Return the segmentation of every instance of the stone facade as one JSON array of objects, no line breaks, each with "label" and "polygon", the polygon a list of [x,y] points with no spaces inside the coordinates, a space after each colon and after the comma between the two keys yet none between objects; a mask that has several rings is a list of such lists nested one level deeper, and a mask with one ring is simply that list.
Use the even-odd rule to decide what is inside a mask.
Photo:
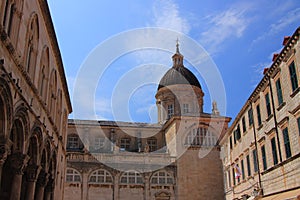
[{"label": "stone facade", "polygon": [[137,123],[107,121],[69,120],[68,129],[67,160],[67,170],[65,186],[65,199],[91,200],[95,199],[134,200],[168,200],[206,199],[224,200],[222,165],[218,143],[219,137],[225,133],[230,118],[220,116],[215,102],[212,114],[203,112],[203,94],[200,84],[194,75],[183,66],[183,57],[179,52],[178,43],[177,50],[173,57],[173,66],[161,80],[156,96],[159,120],[157,124]]},{"label": "stone facade", "polygon": [[283,48],[279,54],[274,54],[273,62],[270,68],[265,69],[263,78],[253,92],[239,113],[223,139],[221,140],[223,165],[224,169],[225,183],[226,199],[238,199],[245,198],[266,199],[273,198],[284,199],[282,195],[286,198],[292,199],[299,195],[300,181],[300,86],[300,46],[299,37],[300,29],[299,27],[291,37],[285,37],[283,44]]},{"label": "stone facade", "polygon": [[66,149],[66,135],[68,114],[72,111],[63,67],[47,3],[41,0],[0,0],[0,7],[0,122],[0,199],[18,200],[23,199],[62,199],[65,173]]}]

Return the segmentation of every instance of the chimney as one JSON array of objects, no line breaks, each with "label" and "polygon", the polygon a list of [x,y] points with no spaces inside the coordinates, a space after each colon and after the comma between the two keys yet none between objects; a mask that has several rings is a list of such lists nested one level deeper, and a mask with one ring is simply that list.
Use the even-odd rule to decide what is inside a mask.
[{"label": "chimney", "polygon": [[265,75],[269,69],[270,68],[264,68],[263,73],[263,75]]},{"label": "chimney", "polygon": [[291,37],[289,36],[285,36],[283,40],[283,41],[282,45],[285,46]]},{"label": "chimney", "polygon": [[274,53],[273,56],[272,61],[274,62],[275,61],[279,54],[278,53]]}]

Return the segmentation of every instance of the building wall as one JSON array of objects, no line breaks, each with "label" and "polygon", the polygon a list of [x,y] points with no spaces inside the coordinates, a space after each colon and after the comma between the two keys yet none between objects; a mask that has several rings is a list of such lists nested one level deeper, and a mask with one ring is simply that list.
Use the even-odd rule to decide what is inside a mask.
[{"label": "building wall", "polygon": [[[230,199],[239,198],[243,196],[254,196],[256,190],[260,191],[260,196],[269,196],[276,193],[283,193],[288,190],[295,189],[300,187],[299,167],[300,163],[300,132],[299,128],[300,106],[300,83],[299,79],[300,77],[299,28],[298,28],[290,38],[285,39],[283,48],[279,54],[274,55],[273,62],[270,68],[265,70],[265,75],[243,107],[225,136],[221,141],[222,149],[222,158],[226,182],[225,180],[226,199]],[[234,184],[234,174],[237,170],[236,165],[241,169],[242,162],[244,162],[244,178],[242,175],[240,180],[236,179],[236,184]],[[297,79],[294,83],[293,89],[290,67],[294,62],[294,72]],[[252,107],[254,124],[250,125],[248,112]],[[249,155],[251,173],[248,176],[247,155]],[[261,121],[260,123],[257,108],[258,104],[260,108]],[[258,163],[257,172],[254,172],[254,162]],[[243,117],[246,125],[245,132],[243,129]],[[253,150],[257,152],[257,161],[253,154]],[[270,107],[268,108],[268,101],[266,96],[269,96]],[[276,155],[274,160],[273,153],[276,147]],[[282,98],[280,98],[280,92],[278,88],[282,90]],[[286,149],[287,145],[290,150],[290,155]],[[280,87],[278,85],[278,80],[280,80]]]},{"label": "building wall", "polygon": [[65,140],[67,116],[72,111],[62,63],[47,4],[45,1],[32,0],[28,1],[14,0],[2,0],[0,4],[0,32],[1,36],[0,45],[0,101],[1,119],[0,144],[1,148],[0,163],[0,173],[1,181],[0,199],[7,199],[34,198],[39,199],[45,198],[62,199],[65,173]]}]

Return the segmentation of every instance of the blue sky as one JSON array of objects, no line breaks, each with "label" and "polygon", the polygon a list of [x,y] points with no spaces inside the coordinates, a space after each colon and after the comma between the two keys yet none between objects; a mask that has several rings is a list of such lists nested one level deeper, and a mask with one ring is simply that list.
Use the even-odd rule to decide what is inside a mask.
[{"label": "blue sky", "polygon": [[[145,49],[121,55],[107,66],[95,84],[97,85],[93,97],[84,96],[74,99],[74,86],[84,63],[98,46],[102,48],[104,43],[127,31],[149,27],[156,27],[177,32],[180,43],[180,49],[183,54],[188,56],[194,49],[188,49],[184,37],[188,37],[203,47],[204,52],[209,55],[219,71],[225,89],[226,99],[225,105],[220,106],[221,114],[234,118],[242,107],[253,90],[262,77],[263,68],[270,66],[273,53],[279,52],[282,47],[282,40],[284,36],[292,34],[299,25],[300,19],[300,5],[298,0],[254,0],[250,1],[232,0],[225,1],[205,0],[176,1],[176,0],[155,1],[145,0],[141,1],[133,0],[120,1],[104,0],[89,0],[85,1],[63,0],[48,0],[65,68],[71,99],[76,116],[72,115],[70,117],[86,119],[103,119],[127,121],[156,122],[155,92],[160,78],[172,64],[171,57],[175,49],[176,37],[170,37],[166,39],[168,43],[174,46],[174,50],[164,51],[157,49]],[[205,77],[202,77],[189,61],[184,64],[195,73],[199,80],[205,93],[204,104],[204,112],[211,112],[212,95]],[[124,43],[120,42],[106,48],[108,52],[114,53],[116,49],[123,48]],[[129,85],[139,82],[140,86],[131,91],[123,91],[120,86]],[[94,115],[87,112],[88,98],[94,98]],[[209,69],[210,65],[203,62],[199,64],[203,70]],[[98,56],[98,60],[105,60],[105,53]],[[114,103],[122,100],[124,96],[130,96],[121,103],[123,104]],[[143,43],[137,35],[135,43]],[[129,112],[128,116],[123,114],[123,108]],[[145,84],[140,84],[141,80],[145,80]],[[148,80],[149,75],[154,77]],[[94,65],[95,69],[100,66]],[[123,83],[126,78],[127,82]]]}]

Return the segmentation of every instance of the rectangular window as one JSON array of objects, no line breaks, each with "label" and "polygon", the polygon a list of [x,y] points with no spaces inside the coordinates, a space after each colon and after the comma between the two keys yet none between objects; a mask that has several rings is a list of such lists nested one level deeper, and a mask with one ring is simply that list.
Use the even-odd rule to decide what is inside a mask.
[{"label": "rectangular window", "polygon": [[232,141],[232,136],[230,136],[230,148],[231,150],[233,146]]},{"label": "rectangular window", "polygon": [[246,130],[246,126],[245,117],[243,117],[242,120],[242,124],[243,134]]},{"label": "rectangular window", "polygon": [[241,136],[240,125],[238,125],[236,131],[237,140],[240,140]]},{"label": "rectangular window", "polygon": [[254,149],[252,152],[253,156],[254,170],[254,172],[257,172],[258,170],[257,154],[257,151]]},{"label": "rectangular window", "polygon": [[276,87],[277,95],[278,105],[281,105],[283,102],[282,90],[281,85],[280,79],[279,78],[276,82]]},{"label": "rectangular window", "polygon": [[228,170],[228,175],[229,187],[231,187],[231,181],[230,170]]},{"label": "rectangular window", "polygon": [[267,168],[267,161],[266,157],[265,146],[263,146],[265,145],[261,146],[261,152],[262,156],[263,168],[265,171]]},{"label": "rectangular window", "polygon": [[174,112],[173,104],[169,104],[171,105],[168,105],[168,119],[169,119],[173,116]]},{"label": "rectangular window", "polygon": [[235,170],[233,166],[232,170],[233,184],[234,185],[236,185],[235,172]]},{"label": "rectangular window", "polygon": [[273,163],[274,165],[278,164],[277,150],[275,138],[274,136],[271,140],[272,153],[273,159]]},{"label": "rectangular window", "polygon": [[269,94],[268,92],[265,96],[265,100],[266,106],[267,114],[268,118],[271,114],[271,106],[270,101]]},{"label": "rectangular window", "polygon": [[234,130],[233,133],[234,140],[234,144],[236,144],[236,130]]},{"label": "rectangular window", "polygon": [[245,179],[245,175],[244,166],[244,160],[241,160],[241,165],[242,177],[243,181]]},{"label": "rectangular window", "polygon": [[68,143],[67,147],[71,149],[75,149],[79,148],[79,140],[78,136],[69,136],[68,138],[68,142],[66,143]]},{"label": "rectangular window", "polygon": [[248,111],[249,127],[250,126],[253,124],[253,112],[251,107]]},{"label": "rectangular window", "polygon": [[246,157],[247,166],[248,176],[251,176],[251,172],[250,161],[250,157],[248,154]]},{"label": "rectangular window", "polygon": [[120,142],[120,150],[129,150],[130,148],[130,139],[128,138],[122,138]]},{"label": "rectangular window", "polygon": [[300,134],[300,118],[299,116],[297,120],[298,126],[299,136]]},{"label": "rectangular window", "polygon": [[189,104],[183,104],[183,113],[188,113],[189,111]]},{"label": "rectangular window", "polygon": [[287,126],[282,132],[283,132],[284,146],[285,146],[286,158],[290,158],[292,156],[291,152],[290,143],[288,131],[288,130]]},{"label": "rectangular window", "polygon": [[94,149],[97,150],[103,148],[105,144],[105,138],[103,137],[98,137],[94,139]]},{"label": "rectangular window", "polygon": [[292,91],[294,91],[298,88],[298,84],[297,75],[296,69],[294,61],[289,65],[289,67],[290,77],[292,89]]},{"label": "rectangular window", "polygon": [[260,107],[258,104],[256,107],[257,115],[258,125],[259,127],[262,123],[261,118]]},{"label": "rectangular window", "polygon": [[149,147],[149,151],[152,152],[157,150],[157,140],[154,138],[150,138],[152,139],[149,139],[148,138],[147,143]]}]

